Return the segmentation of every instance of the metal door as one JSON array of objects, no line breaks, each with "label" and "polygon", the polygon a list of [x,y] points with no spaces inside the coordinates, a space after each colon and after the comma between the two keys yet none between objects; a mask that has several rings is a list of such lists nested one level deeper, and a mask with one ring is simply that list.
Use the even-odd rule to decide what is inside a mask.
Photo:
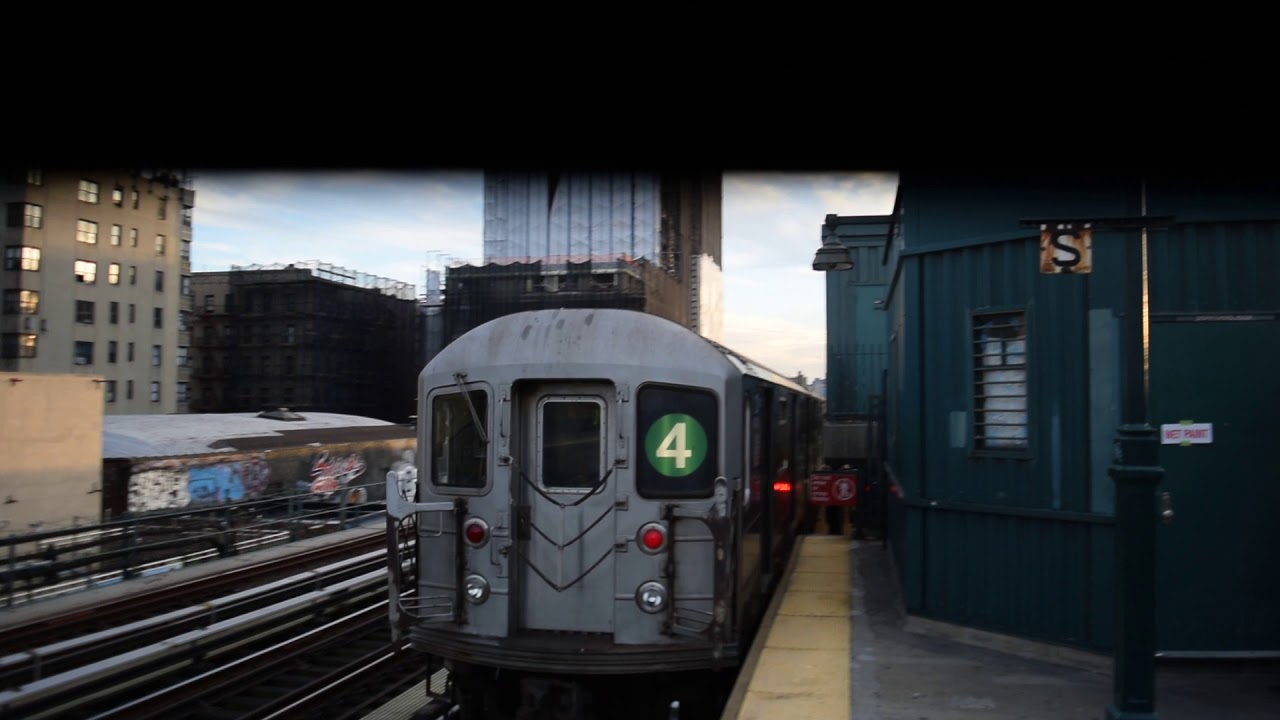
[{"label": "metal door", "polygon": [[518,486],[517,546],[520,559],[519,582],[519,625],[526,629],[612,632],[614,576],[613,547],[615,520],[613,513],[617,482],[613,472],[614,447],[610,427],[616,420],[613,386],[598,384],[540,384],[520,394],[522,429],[516,478]]},{"label": "metal door", "polygon": [[1171,523],[1160,526],[1157,536],[1157,647],[1165,653],[1242,653],[1280,651],[1280,576],[1275,570],[1280,547],[1280,524],[1275,517],[1280,504],[1280,457],[1275,448],[1280,436],[1280,374],[1273,365],[1280,354],[1280,321],[1162,322],[1151,324],[1151,419],[1156,428],[1190,421],[1199,432],[1178,433],[1189,438],[1161,446],[1160,461],[1166,472],[1156,494],[1168,492],[1174,514]]}]

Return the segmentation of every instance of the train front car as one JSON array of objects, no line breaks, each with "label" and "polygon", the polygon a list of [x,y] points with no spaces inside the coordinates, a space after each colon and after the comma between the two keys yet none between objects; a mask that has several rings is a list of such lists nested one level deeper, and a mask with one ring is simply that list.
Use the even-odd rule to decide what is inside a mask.
[{"label": "train front car", "polygon": [[742,369],[719,348],[677,323],[635,311],[570,309],[525,312],[493,320],[450,343],[423,371],[420,380],[417,496],[388,499],[389,540],[398,550],[404,537],[400,519],[416,520],[416,596],[399,597],[415,579],[404,579],[392,562],[392,625],[408,632],[414,649],[445,660],[465,718],[500,718],[552,704],[566,717],[655,717],[674,700],[695,701],[708,690],[694,672],[733,668],[740,661],[744,598],[737,590],[745,578],[758,585],[761,573],[738,565],[741,507],[751,505],[744,477],[744,418],[750,418]]}]

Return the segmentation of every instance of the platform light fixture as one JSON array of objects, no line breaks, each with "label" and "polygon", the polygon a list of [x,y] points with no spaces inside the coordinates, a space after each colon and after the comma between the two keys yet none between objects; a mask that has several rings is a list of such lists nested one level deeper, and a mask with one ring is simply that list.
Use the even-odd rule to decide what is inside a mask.
[{"label": "platform light fixture", "polygon": [[851,270],[855,264],[848,250],[840,241],[833,237],[829,237],[815,255],[812,266],[814,271],[826,272]]}]

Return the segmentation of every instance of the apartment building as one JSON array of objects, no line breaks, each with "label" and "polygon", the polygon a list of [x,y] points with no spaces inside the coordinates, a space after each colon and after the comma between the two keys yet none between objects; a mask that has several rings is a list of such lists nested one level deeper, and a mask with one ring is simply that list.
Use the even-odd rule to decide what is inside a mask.
[{"label": "apartment building", "polygon": [[3,306],[0,316],[0,371],[31,373],[64,373],[102,376],[105,414],[187,413],[191,308],[190,257],[194,195],[189,174],[171,170],[135,170],[75,171],[30,169],[5,173],[0,184],[0,200],[6,208],[6,221],[0,231],[4,254],[0,283]]}]

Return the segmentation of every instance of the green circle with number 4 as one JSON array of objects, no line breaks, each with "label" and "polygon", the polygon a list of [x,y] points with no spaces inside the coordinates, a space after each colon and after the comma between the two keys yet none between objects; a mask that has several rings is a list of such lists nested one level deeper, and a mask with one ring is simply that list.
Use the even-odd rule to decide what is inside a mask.
[{"label": "green circle with number 4", "polygon": [[669,477],[683,477],[695,472],[701,465],[707,455],[707,435],[696,419],[684,414],[669,414],[661,417],[652,424],[646,434],[645,441],[646,456],[650,464],[660,473]]}]

